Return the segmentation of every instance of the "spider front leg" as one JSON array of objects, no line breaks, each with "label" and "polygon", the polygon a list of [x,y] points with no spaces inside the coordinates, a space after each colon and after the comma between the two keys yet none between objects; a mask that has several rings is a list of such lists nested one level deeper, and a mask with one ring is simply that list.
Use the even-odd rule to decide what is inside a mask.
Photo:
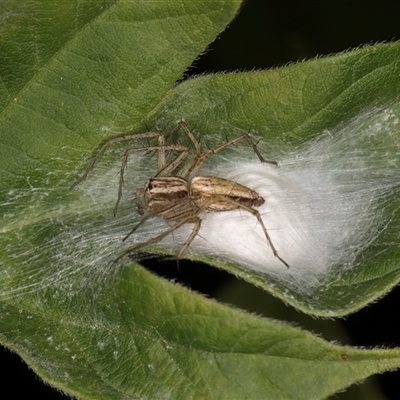
[{"label": "spider front leg", "polygon": [[165,138],[167,138],[180,129],[182,129],[186,134],[192,142],[194,144],[196,151],[197,155],[201,153],[201,144],[195,137],[184,121],[180,121],[170,132],[165,135]]},{"label": "spider front leg", "polygon": [[269,163],[274,165],[278,165],[276,161],[267,160],[263,158],[263,157],[250,137],[247,133],[244,133],[226,142],[212,148],[200,154],[196,155],[191,165],[188,163],[179,173],[182,177],[188,176],[189,181],[196,175],[204,162],[208,157],[215,154],[225,148],[238,142],[242,140],[246,140],[251,146],[261,162],[264,163]]},{"label": "spider front leg", "polygon": [[196,175],[206,159],[210,156],[229,146],[234,144],[242,140],[246,140],[256,154],[260,161],[264,163],[269,163],[277,166],[277,161],[267,160],[262,156],[257,147],[248,134],[244,133],[226,142],[216,146],[204,152],[201,151],[201,144],[195,137],[188,127],[184,122],[180,122],[167,136],[168,136],[179,129],[182,129],[190,139],[194,145],[196,150],[196,155],[185,165],[180,169],[176,175],[177,176],[190,180]]},{"label": "spider front leg", "polygon": [[[159,145],[164,145],[164,137],[163,133],[150,131],[143,133],[126,135],[110,139],[104,144],[96,154],[91,162],[84,172],[83,175],[70,186],[70,190],[86,179],[88,175],[93,168],[95,164],[98,160],[104,153],[108,147],[114,144],[119,143],[126,141],[130,141],[138,139],[148,139],[156,137],[160,138],[159,139]],[[165,154],[164,157],[165,160]]]}]

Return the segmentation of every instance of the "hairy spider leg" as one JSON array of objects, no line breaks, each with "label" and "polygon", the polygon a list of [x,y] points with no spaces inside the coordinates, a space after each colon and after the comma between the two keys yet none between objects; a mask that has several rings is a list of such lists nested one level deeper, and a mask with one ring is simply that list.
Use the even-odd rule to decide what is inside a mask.
[{"label": "hairy spider leg", "polygon": [[158,139],[158,145],[160,148],[158,151],[158,166],[157,171],[159,171],[165,168],[166,164],[166,155],[164,147],[165,145],[165,137],[164,135],[160,135]]},{"label": "hairy spider leg", "polygon": [[194,144],[196,148],[196,155],[185,165],[180,169],[176,175],[177,176],[190,180],[196,175],[204,162],[206,158],[214,154],[227,147],[236,143],[241,140],[246,140],[250,145],[258,157],[261,162],[270,164],[277,165],[276,161],[267,160],[262,156],[257,147],[246,132],[224,143],[214,147],[204,152],[201,152],[201,146],[200,144],[189,129],[183,121],[176,127],[182,128]]},{"label": "hairy spider leg", "polygon": [[188,127],[184,121],[180,121],[172,130],[165,135],[165,138],[167,138],[180,129],[182,129],[186,134],[192,142],[194,144],[196,151],[197,155],[201,153],[201,144],[196,138]]},{"label": "hairy spider leg", "polygon": [[139,223],[135,225],[132,229],[122,240],[123,241],[124,241],[130,236],[142,225],[146,222],[149,218],[154,216],[154,214],[147,214],[147,215],[143,217]]},{"label": "hairy spider leg", "polygon": [[258,210],[257,210],[252,207],[237,201],[228,196],[221,195],[217,195],[210,198],[202,202],[199,206],[200,210],[207,209],[210,205],[219,201],[222,201],[230,203],[240,209],[244,209],[255,216],[260,224],[269,245],[275,257],[279,260],[289,269],[288,263],[281,258],[272,242],[262,218]]},{"label": "hairy spider leg", "polygon": [[[194,224],[195,222],[195,229],[198,224],[198,228],[195,234],[192,233],[189,237],[191,242],[195,236],[200,228],[201,219],[198,217],[188,216],[188,217],[178,222],[170,228],[159,235],[143,243],[140,243],[130,248],[125,251],[118,257],[114,261],[114,263],[118,261],[128,254],[132,253],[142,247],[152,244],[156,244],[167,236],[171,233],[185,224],[195,219]],[[178,256],[178,260],[182,256],[183,252],[181,251]],[[190,242],[186,245],[187,240],[184,245],[185,249],[189,246]],[[135,227],[134,231],[140,225],[142,221]],[[153,215],[145,216],[142,220],[149,217]]]},{"label": "hairy spider leg", "polygon": [[[132,140],[149,138],[158,137],[159,139],[159,145],[163,147],[163,141],[159,138],[163,138],[163,134],[159,132],[150,131],[143,133],[135,134],[131,134],[113,138],[108,140],[100,149],[93,158],[93,159],[81,177],[70,186],[70,190],[86,179],[89,173],[93,168],[98,159],[102,156],[108,147],[114,144],[119,143],[126,141],[132,141]],[[164,157],[165,160],[165,154]]]},{"label": "hairy spider leg", "polygon": [[[270,246],[273,253],[275,257],[279,260],[288,268],[290,268],[287,262],[282,259],[279,255],[274,245],[273,244],[266,227],[258,210],[255,209],[251,207],[236,201],[229,197],[225,196],[218,196],[220,199],[230,203],[253,214],[257,219],[261,226],[268,243]],[[213,198],[213,203],[216,199],[217,198]]]},{"label": "hairy spider leg", "polygon": [[151,217],[156,216],[161,216],[165,211],[173,210],[175,206],[180,205],[179,209],[174,211],[167,217],[163,217],[166,221],[171,220],[184,220],[185,222],[189,222],[197,217],[199,210],[194,199],[187,198],[182,201],[182,199],[178,199],[167,205],[163,207],[159,207],[156,211],[148,211],[147,210],[148,214],[144,216],[138,224],[134,226],[130,232],[123,238],[123,242],[138,229],[142,225]]}]

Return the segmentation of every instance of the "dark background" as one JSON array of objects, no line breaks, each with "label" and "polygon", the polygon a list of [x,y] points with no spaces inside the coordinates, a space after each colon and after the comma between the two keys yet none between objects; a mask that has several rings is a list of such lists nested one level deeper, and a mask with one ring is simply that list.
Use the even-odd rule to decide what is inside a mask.
[{"label": "dark background", "polygon": [[[299,0],[248,0],[237,17],[226,31],[213,43],[208,50],[189,70],[188,74],[198,74],[225,71],[264,69],[279,67],[291,62],[339,52],[366,44],[400,39],[400,2],[376,0],[372,1],[360,0],[345,1]],[[397,306],[400,299],[400,289],[395,289],[380,301],[348,317],[343,323],[349,337],[340,342],[352,343],[357,346],[374,347],[387,347],[400,346],[400,329],[395,318]],[[242,285],[226,273],[198,263],[193,265],[181,261],[178,268],[176,262],[167,262],[151,259],[146,261],[146,266],[163,276],[173,278],[196,290],[226,302],[225,297],[221,294],[228,285]],[[69,398],[42,383],[36,376],[18,357],[6,349],[0,348],[0,361],[2,393],[13,393],[9,398],[17,398],[25,396],[56,400]],[[390,399],[400,398],[400,372],[388,372],[376,378],[384,394]],[[235,305],[270,316],[267,312],[237,302]],[[268,295],[259,292],[260,299]]]}]

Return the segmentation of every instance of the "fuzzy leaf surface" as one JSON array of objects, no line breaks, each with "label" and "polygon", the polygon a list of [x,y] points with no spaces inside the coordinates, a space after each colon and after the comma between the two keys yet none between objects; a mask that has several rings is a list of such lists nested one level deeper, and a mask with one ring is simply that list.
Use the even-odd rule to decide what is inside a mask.
[{"label": "fuzzy leaf surface", "polygon": [[[257,133],[271,141],[278,129],[291,133],[290,142],[302,143],[321,129],[323,116],[330,114],[326,109],[316,113],[321,100],[314,99],[316,108],[304,116],[300,106],[294,114],[288,114],[290,96],[285,100],[284,74],[291,76],[291,85],[304,75],[310,79],[310,88],[320,89],[300,65],[279,72],[231,75],[196,79],[170,90],[194,58],[206,47],[234,16],[240,2],[212,1],[136,2],[126,1],[48,2],[3,3],[1,32],[0,147],[1,256],[0,261],[0,337],[2,343],[15,351],[46,381],[71,395],[84,399],[149,398],[323,398],[372,374],[399,367],[400,355],[397,350],[359,350],[330,344],[303,330],[275,321],[256,317],[216,303],[151,274],[138,265],[129,262],[117,267],[111,261],[121,248],[121,237],[132,227],[136,213],[127,202],[116,218],[112,217],[120,152],[112,152],[104,158],[90,179],[74,192],[69,187],[90,156],[105,139],[129,132],[144,132],[147,125],[169,126],[181,117],[205,132],[217,131],[219,121],[228,119],[239,128],[261,125],[262,106],[276,115],[273,126],[279,127],[267,134],[260,128]],[[380,81],[370,88],[372,98],[382,89],[382,101],[391,101],[398,86],[394,87],[396,46],[383,46],[374,50],[382,61],[392,60],[393,73],[385,73],[391,79],[385,93]],[[273,289],[267,279],[241,272],[237,266],[218,264],[262,286],[310,313],[309,299],[284,294],[282,288]],[[366,95],[339,108],[331,121],[332,126],[356,113],[369,103]],[[325,291],[317,301],[317,315],[346,308]],[[371,288],[371,299],[395,283],[397,276],[393,267],[391,278]],[[270,79],[281,81],[280,99],[270,95]],[[130,168],[142,181],[140,163],[131,162]],[[272,103],[263,103],[267,96],[287,105],[286,110]],[[258,97],[258,117],[251,114]],[[372,70],[379,70],[378,64],[371,60]],[[241,85],[242,96],[234,97]],[[330,59],[317,61],[328,65]]]}]

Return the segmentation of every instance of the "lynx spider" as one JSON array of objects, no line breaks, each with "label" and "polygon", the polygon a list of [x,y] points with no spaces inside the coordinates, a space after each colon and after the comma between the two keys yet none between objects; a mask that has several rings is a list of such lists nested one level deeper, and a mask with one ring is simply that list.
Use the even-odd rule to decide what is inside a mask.
[{"label": "lynx spider", "polygon": [[[118,195],[114,210],[115,216],[122,196],[122,189],[124,181],[124,172],[127,166],[128,159],[131,154],[144,151],[158,151],[158,171],[155,177],[149,179],[144,188],[137,189],[137,206],[140,213],[147,213],[142,219],[123,239],[124,241],[151,217],[159,216],[168,221],[175,221],[174,225],[161,234],[143,243],[133,246],[119,256],[116,261],[146,245],[157,243],[180,227],[187,223],[194,223],[194,228],[176,257],[180,259],[200,230],[201,222],[199,215],[202,211],[229,211],[241,209],[249,212],[256,217],[261,226],[267,241],[275,257],[289,268],[288,264],[278,255],[258,210],[254,208],[262,205],[266,201],[257,192],[243,185],[221,178],[210,176],[196,176],[206,158],[233,144],[245,139],[251,146],[261,162],[277,165],[275,161],[265,160],[248,134],[245,133],[203,152],[200,143],[195,137],[184,122],[180,122],[175,128],[166,135],[156,131],[150,131],[143,133],[126,135],[110,139],[99,150],[83,174],[71,187],[73,188],[85,179],[98,160],[109,146],[125,141],[158,138],[158,145],[154,146],[136,147],[128,148],[124,153],[120,173]],[[173,172],[185,161],[190,151],[188,147],[178,144],[166,145],[165,139],[180,129],[183,130],[195,147],[196,154],[172,176]],[[166,161],[166,151],[174,151],[181,152],[168,165]]]}]

